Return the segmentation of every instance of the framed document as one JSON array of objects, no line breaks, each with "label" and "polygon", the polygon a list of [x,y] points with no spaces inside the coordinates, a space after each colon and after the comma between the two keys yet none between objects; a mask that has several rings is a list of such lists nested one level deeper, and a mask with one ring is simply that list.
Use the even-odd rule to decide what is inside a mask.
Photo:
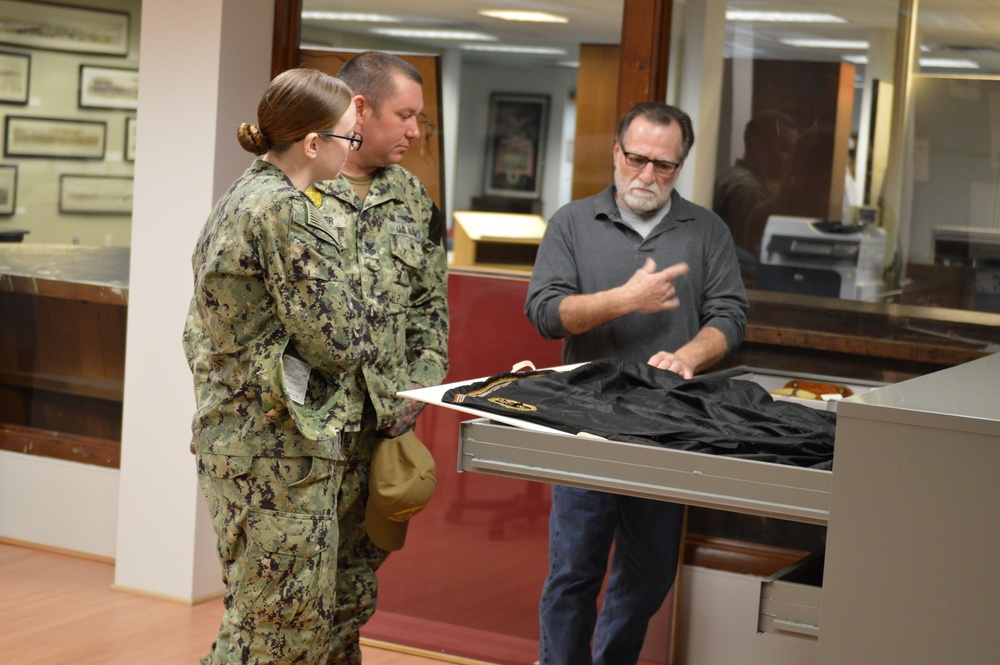
[{"label": "framed document", "polygon": [[542,95],[520,95],[495,93],[491,96],[488,135],[485,191],[486,195],[495,195],[538,199],[541,193],[542,176],[549,97]]}]

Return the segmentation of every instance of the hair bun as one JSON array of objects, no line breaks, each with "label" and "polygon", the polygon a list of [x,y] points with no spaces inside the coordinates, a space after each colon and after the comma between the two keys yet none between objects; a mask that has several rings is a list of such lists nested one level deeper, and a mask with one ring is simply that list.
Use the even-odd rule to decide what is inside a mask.
[{"label": "hair bun", "polygon": [[246,150],[256,155],[261,155],[267,152],[270,147],[269,142],[257,126],[246,123],[242,123],[237,131],[237,137],[242,147]]}]

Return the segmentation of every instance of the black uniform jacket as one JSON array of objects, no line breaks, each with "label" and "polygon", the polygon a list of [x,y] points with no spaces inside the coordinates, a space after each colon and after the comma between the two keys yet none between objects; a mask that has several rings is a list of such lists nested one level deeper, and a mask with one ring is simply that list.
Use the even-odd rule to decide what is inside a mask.
[{"label": "black uniform jacket", "polygon": [[776,463],[823,469],[832,469],[836,414],[795,403],[774,400],[759,384],[744,380],[717,378],[695,378],[686,380],[674,373],[634,361],[602,359],[565,372],[546,370],[500,374],[485,380],[453,388],[445,393],[441,401],[461,404],[489,413],[521,419],[573,434],[584,432],[616,441],[633,442]]}]

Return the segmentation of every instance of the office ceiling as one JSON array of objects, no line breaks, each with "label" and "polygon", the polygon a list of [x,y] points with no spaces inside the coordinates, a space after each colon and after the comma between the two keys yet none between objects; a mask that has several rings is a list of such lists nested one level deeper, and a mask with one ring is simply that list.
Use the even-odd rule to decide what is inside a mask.
[{"label": "office ceiling", "polygon": [[[381,0],[363,5],[355,0],[303,0],[303,11],[376,12],[401,18],[400,24],[376,24],[352,21],[320,22],[304,19],[303,26],[321,26],[343,32],[367,34],[374,27],[438,28],[477,31],[496,37],[496,41],[483,43],[516,46],[540,46],[565,50],[565,54],[499,54],[466,50],[464,57],[473,60],[526,65],[575,62],[580,43],[619,43],[623,0],[422,0]],[[893,30],[897,24],[898,4],[893,0],[731,0],[727,9],[828,12],[848,21],[840,24],[727,23],[727,56],[735,49],[753,48],[754,57],[806,60],[837,60],[844,54],[862,55],[865,51],[790,47],[777,40],[788,37],[867,41],[873,30]],[[980,64],[981,70],[942,70],[954,72],[985,74],[1000,73],[1000,0],[919,0],[919,24],[923,57],[970,59]],[[541,10],[568,17],[567,24],[534,24],[505,21],[476,14],[481,9]],[[440,48],[457,47],[480,42],[395,38],[413,44]]]}]

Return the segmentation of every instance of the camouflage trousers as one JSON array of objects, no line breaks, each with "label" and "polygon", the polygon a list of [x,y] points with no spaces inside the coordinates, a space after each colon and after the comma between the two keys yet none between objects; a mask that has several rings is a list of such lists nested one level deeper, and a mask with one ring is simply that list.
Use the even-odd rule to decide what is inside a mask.
[{"label": "camouflage trousers", "polygon": [[225,586],[223,621],[211,652],[201,659],[201,665],[288,663],[361,665],[360,630],[375,612],[378,587],[376,571],[390,554],[371,543],[364,526],[371,458],[377,435],[369,425],[360,432],[343,434],[344,461],[315,458],[259,458],[198,454],[198,474],[216,533]]},{"label": "camouflage trousers", "polygon": [[202,665],[242,664],[255,665],[286,663],[320,664],[328,662],[335,610],[336,558],[339,536],[336,516],[337,496],[346,466],[343,461],[309,457],[291,458],[245,457],[198,453],[198,475],[218,539],[218,548],[225,587],[223,620],[211,651],[201,659]]},{"label": "camouflage trousers", "polygon": [[333,635],[328,665],[361,665],[360,630],[375,612],[378,587],[376,571],[390,554],[373,544],[368,537],[364,522],[372,455],[377,434],[367,425],[359,434],[345,434],[346,467],[337,500],[339,534],[337,588]]}]

